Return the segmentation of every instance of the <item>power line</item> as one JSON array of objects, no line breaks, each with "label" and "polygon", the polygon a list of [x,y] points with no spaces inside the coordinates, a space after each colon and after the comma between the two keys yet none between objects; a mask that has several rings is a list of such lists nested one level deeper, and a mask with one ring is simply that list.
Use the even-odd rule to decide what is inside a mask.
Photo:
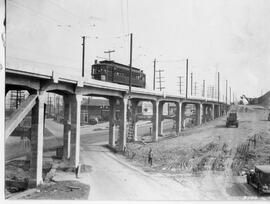
[{"label": "power line", "polygon": [[121,0],[121,20],[122,28],[122,32],[125,33],[125,28],[124,21],[123,8],[123,0]]},{"label": "power line", "polygon": [[169,62],[173,63],[176,62],[174,63],[179,62],[183,62],[187,59],[171,59],[165,60],[167,59],[163,60],[157,60],[157,62],[162,62],[160,63],[164,62],[162,63],[166,62],[164,63],[171,63]]},{"label": "power line", "polygon": [[42,13],[41,12],[29,7],[27,7],[17,2],[16,3],[11,1],[7,1],[10,2],[8,3],[18,8],[22,8],[26,10],[31,11],[33,13],[35,13],[35,17],[37,17],[37,16],[50,21],[57,25],[58,27],[62,27],[69,28],[69,30],[77,34],[81,34],[80,33],[78,30],[74,30],[70,28],[73,27],[75,27],[70,24],[66,24],[66,23],[54,18],[53,18],[50,16],[46,14]]},{"label": "power line", "polygon": [[[69,10],[52,1],[53,0],[47,0],[48,2],[52,4],[61,9],[72,16],[78,19],[79,20],[85,21],[84,24],[88,26],[89,26],[87,21],[82,18],[79,16],[75,14]],[[92,16],[89,18],[101,21],[101,19],[93,16]]]},{"label": "power line", "polygon": [[129,34],[129,0],[127,0],[127,30]]}]

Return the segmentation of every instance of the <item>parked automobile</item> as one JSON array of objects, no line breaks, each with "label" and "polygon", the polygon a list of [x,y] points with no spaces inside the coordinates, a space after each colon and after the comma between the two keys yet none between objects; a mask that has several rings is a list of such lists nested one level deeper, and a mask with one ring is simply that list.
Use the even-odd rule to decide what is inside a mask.
[{"label": "parked automobile", "polygon": [[259,165],[255,166],[255,169],[252,169],[247,172],[247,183],[252,186],[257,190],[260,195],[264,193],[270,193],[270,165]]},{"label": "parked automobile", "polygon": [[235,125],[236,127],[237,128],[238,128],[239,122],[237,118],[237,113],[236,112],[233,112],[229,113],[229,114],[227,118],[226,125],[227,128],[231,126],[231,125]]}]

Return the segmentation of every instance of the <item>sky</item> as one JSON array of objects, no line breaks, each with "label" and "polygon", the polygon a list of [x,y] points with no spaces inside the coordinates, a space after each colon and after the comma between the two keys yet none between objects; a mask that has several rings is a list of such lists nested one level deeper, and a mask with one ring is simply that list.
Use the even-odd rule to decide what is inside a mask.
[{"label": "sky", "polygon": [[[101,60],[109,57],[103,51],[116,50],[111,55],[111,59],[120,63],[129,64],[129,34],[133,32],[133,65],[143,70],[147,77],[147,88],[152,89],[153,85],[153,60],[157,60],[156,69],[165,70],[161,74],[164,87],[166,91],[179,94],[179,76],[182,76],[182,91],[185,91],[185,73],[186,59],[189,59],[189,73],[193,72],[193,88],[196,82],[196,92],[197,96],[201,95],[203,79],[206,83],[206,89],[210,86],[217,86],[217,72],[220,72],[220,99],[225,95],[225,80],[228,80],[228,86],[238,99],[243,94],[249,97],[257,97],[266,92],[270,89],[270,6],[270,0],[118,0],[7,0],[7,57],[32,61],[48,65],[49,69],[60,69],[59,71],[70,72],[75,75],[81,75],[82,53],[82,36],[86,35],[85,74],[90,75],[91,66],[95,59]],[[156,82],[156,88],[160,84]]]}]

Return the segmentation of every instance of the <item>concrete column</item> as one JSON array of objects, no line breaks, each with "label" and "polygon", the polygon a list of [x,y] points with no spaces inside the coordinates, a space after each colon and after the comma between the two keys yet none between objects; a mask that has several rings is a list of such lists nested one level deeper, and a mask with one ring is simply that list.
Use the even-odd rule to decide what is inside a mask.
[{"label": "concrete column", "polygon": [[211,107],[211,120],[212,120],[216,119],[214,117],[214,111],[215,113],[214,108],[214,104],[212,104]]},{"label": "concrete column", "polygon": [[29,186],[31,187],[35,187],[43,183],[42,173],[43,159],[43,147],[44,125],[44,104],[46,97],[44,93],[45,92],[40,92],[36,100],[36,103],[32,109],[32,115],[31,136],[31,149],[30,170],[30,177]]},{"label": "concrete column", "polygon": [[185,111],[186,103],[183,103],[181,106],[181,121],[182,125],[181,123],[181,128],[184,129],[185,127]]},{"label": "concrete column", "polygon": [[164,121],[163,114],[163,107],[165,103],[163,102],[159,102],[158,109],[158,135],[161,136],[163,135],[163,119]]},{"label": "concrete column", "polygon": [[201,125],[202,124],[203,110],[202,103],[196,105],[197,109],[196,107],[197,117],[197,125]]},{"label": "concrete column", "polygon": [[202,105],[202,123],[203,125],[206,121],[206,107],[203,103]]},{"label": "concrete column", "polygon": [[183,103],[179,102],[177,103],[176,104],[176,134],[179,134],[181,132],[182,124],[182,112],[181,114],[182,110],[182,104]]},{"label": "concrete column", "polygon": [[159,124],[159,101],[154,101],[153,103],[152,101],[153,107],[153,108],[152,125],[153,123],[152,139],[154,141],[158,141],[158,133],[159,129],[158,131],[159,127],[158,128]]},{"label": "concrete column", "polygon": [[64,98],[64,122],[63,145],[63,160],[66,160],[70,158],[70,151],[71,133],[71,104],[69,96],[65,95],[67,96],[62,97]]},{"label": "concrete column", "polygon": [[134,127],[134,141],[138,141],[138,124],[139,123],[135,122]]},{"label": "concrete column", "polygon": [[116,138],[115,137],[116,121],[116,99],[114,98],[110,98],[109,101],[110,107],[109,124],[109,144],[111,147],[115,147],[115,142]]},{"label": "concrete column", "polygon": [[131,101],[132,105],[132,109],[131,112],[132,122],[134,129],[133,141],[137,141],[138,137],[137,136],[137,117],[138,111],[137,107],[139,102],[138,100],[133,100]]},{"label": "concrete column", "polygon": [[70,98],[71,108],[71,150],[70,159],[71,165],[75,165],[73,166],[76,167],[79,165],[80,143],[80,121],[81,107],[82,95],[70,95],[69,98]]},{"label": "concrete column", "polygon": [[218,117],[222,116],[221,115],[221,105],[218,105]]},{"label": "concrete column", "polygon": [[127,129],[127,107],[128,99],[126,98],[124,98],[120,100],[120,119],[119,136],[119,142],[120,150],[124,150],[124,149],[126,145]]}]

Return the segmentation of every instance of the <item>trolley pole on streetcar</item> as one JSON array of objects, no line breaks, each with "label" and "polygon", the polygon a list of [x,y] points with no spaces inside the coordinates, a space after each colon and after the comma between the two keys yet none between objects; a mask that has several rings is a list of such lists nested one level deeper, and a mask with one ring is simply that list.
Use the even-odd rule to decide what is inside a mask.
[{"label": "trolley pole on streetcar", "polygon": [[131,94],[131,85],[132,71],[132,47],[133,39],[133,35],[134,34],[130,33],[130,65],[129,70],[130,68],[129,73],[129,94]]},{"label": "trolley pole on streetcar", "polygon": [[107,50],[109,51],[104,51],[104,53],[109,54],[109,61],[111,58],[110,57],[111,55],[110,54],[116,51],[114,50]]},{"label": "trolley pole on streetcar", "polygon": [[84,77],[84,66],[85,52],[85,40],[86,36],[82,36],[83,41],[82,46],[82,77]]}]

